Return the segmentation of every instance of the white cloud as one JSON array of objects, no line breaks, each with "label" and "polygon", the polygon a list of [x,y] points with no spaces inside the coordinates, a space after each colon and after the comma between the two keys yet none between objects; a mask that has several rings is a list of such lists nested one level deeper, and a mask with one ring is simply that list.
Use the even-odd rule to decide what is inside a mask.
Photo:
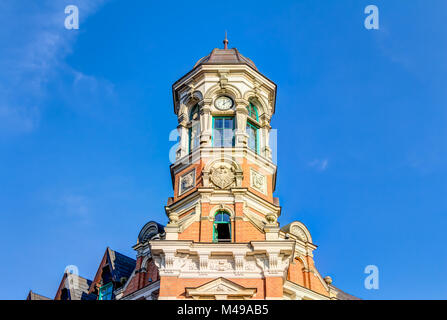
[{"label": "white cloud", "polygon": [[65,195],[61,198],[59,202],[60,208],[62,215],[66,217],[70,217],[75,219],[82,223],[88,223],[90,219],[89,213],[90,213],[88,202],[87,198],[79,195],[69,194],[70,195]]},{"label": "white cloud", "polygon": [[325,171],[328,167],[329,162],[328,159],[316,159],[308,163],[309,166],[316,169],[316,170],[321,171]]},{"label": "white cloud", "polygon": [[[72,79],[78,79],[78,74],[83,74],[67,66],[64,60],[71,51],[79,31],[66,30],[64,26],[65,12],[65,6],[72,3],[79,6],[82,30],[82,22],[96,11],[106,0],[86,0],[60,1],[48,0],[31,3],[12,0],[2,2],[0,6],[0,20],[4,26],[0,32],[0,40],[2,44],[0,55],[0,133],[5,132],[23,133],[31,131],[38,126],[45,100],[49,93],[46,86],[49,81],[56,78],[59,72],[68,70],[72,72]],[[91,81],[93,77],[84,75]]]}]

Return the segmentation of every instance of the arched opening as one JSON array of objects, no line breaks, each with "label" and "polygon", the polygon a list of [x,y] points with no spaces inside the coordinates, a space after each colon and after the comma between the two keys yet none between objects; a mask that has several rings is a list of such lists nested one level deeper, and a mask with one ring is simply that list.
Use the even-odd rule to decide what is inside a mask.
[{"label": "arched opening", "polygon": [[247,106],[248,112],[248,117],[256,121],[258,121],[259,120],[258,115],[258,109],[251,101],[248,107]]},{"label": "arched opening", "polygon": [[216,242],[231,242],[231,222],[230,215],[225,211],[218,211],[215,216],[214,220],[213,235],[213,241]]}]

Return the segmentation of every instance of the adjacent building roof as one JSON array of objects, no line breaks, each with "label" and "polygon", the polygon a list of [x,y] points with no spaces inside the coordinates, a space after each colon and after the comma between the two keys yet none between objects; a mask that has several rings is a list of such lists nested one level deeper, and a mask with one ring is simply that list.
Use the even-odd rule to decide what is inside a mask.
[{"label": "adjacent building roof", "polygon": [[113,281],[118,283],[123,278],[129,278],[135,268],[136,264],[135,260],[122,254],[107,247],[96,274],[95,277],[90,286],[89,292],[92,293],[101,285],[103,269],[108,267]]},{"label": "adjacent building roof", "polygon": [[26,299],[27,300],[52,300],[49,298],[36,293],[31,290],[30,290]]},{"label": "adjacent building roof", "polygon": [[108,247],[112,267],[113,271],[112,272],[114,281],[120,282],[122,277],[129,278],[135,268],[136,260],[133,259],[109,248]]},{"label": "adjacent building roof", "polygon": [[[96,300],[96,295],[89,293],[89,289],[92,281],[75,274],[69,273],[67,270],[64,274],[56,294],[55,300],[67,299],[65,300]],[[63,295],[65,294],[64,290],[66,290],[66,296]]]}]

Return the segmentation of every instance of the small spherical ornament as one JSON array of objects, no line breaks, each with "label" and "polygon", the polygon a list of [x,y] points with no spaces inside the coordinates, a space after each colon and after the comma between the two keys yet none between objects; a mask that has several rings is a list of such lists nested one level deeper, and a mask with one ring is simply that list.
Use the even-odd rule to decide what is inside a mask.
[{"label": "small spherical ornament", "polygon": [[333,281],[331,277],[330,276],[326,276],[324,279],[324,280],[328,285],[332,284],[332,280]]}]

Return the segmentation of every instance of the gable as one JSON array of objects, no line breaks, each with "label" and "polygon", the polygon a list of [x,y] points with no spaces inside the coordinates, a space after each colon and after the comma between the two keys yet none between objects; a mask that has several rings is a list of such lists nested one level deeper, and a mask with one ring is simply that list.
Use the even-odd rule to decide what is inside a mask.
[{"label": "gable", "polygon": [[243,300],[252,298],[256,294],[257,288],[247,288],[233,282],[227,279],[223,278],[218,278],[195,288],[186,288],[186,296],[193,299],[198,300],[203,299],[216,300],[235,299],[239,299]]},{"label": "gable", "polygon": [[129,278],[135,268],[136,262],[135,260],[126,256],[107,247],[97,271],[94,279],[91,284],[89,292],[92,293],[96,292],[101,285],[103,273],[103,270],[107,270],[110,274],[110,278],[109,280],[117,283],[121,282],[122,278],[126,278],[126,280]]}]

